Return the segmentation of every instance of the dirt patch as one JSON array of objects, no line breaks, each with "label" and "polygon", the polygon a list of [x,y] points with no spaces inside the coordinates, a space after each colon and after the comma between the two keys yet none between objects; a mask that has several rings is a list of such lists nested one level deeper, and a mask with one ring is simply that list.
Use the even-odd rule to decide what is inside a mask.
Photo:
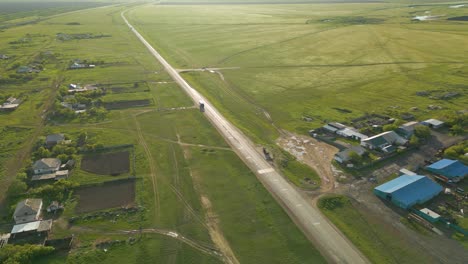
[{"label": "dirt patch", "polygon": [[130,169],[129,152],[125,151],[124,152],[106,153],[102,154],[90,155],[84,156],[81,162],[81,168],[82,170],[96,174],[105,175],[118,175],[124,173],[128,173]]},{"label": "dirt patch", "polygon": [[321,191],[329,191],[335,188],[335,176],[336,178],[340,172],[333,168],[331,164],[334,156],[338,151],[338,149],[332,146],[322,142],[320,142],[313,138],[305,136],[295,135],[289,132],[288,135],[280,137],[277,141],[277,144],[294,156],[301,162],[313,168],[318,174],[322,180]]},{"label": "dirt patch", "polygon": [[126,206],[131,206],[134,204],[135,196],[135,180],[126,180],[124,181],[117,181],[105,183],[103,185],[87,187],[82,188],[75,191],[75,195],[79,196],[79,201],[75,211],[77,213],[86,213],[105,209]]},{"label": "dirt patch", "polygon": [[141,100],[122,101],[108,102],[104,104],[106,109],[110,110],[121,109],[136,107],[140,107],[149,106],[153,104],[152,100],[148,99],[145,99]]}]

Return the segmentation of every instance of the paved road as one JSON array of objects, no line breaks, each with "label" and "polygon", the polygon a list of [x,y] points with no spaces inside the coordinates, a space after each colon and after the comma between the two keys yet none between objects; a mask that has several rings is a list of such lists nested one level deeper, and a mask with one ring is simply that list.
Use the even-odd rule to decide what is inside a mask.
[{"label": "paved road", "polygon": [[256,151],[255,146],[246,136],[225,118],[198,92],[189,85],[180,75],[140,34],[127,20],[122,12],[121,16],[131,30],[147,48],[151,53],[165,68],[168,73],[186,92],[197,104],[201,100],[205,102],[205,115],[214,126],[225,138],[239,156],[256,175],[263,184],[282,206],[293,220],[309,239],[314,243],[329,262],[336,263],[349,263],[356,264],[369,262],[350,241],[347,240],[336,227],[332,226],[321,214],[318,209],[315,208],[292,186],[265,160],[262,154]]}]

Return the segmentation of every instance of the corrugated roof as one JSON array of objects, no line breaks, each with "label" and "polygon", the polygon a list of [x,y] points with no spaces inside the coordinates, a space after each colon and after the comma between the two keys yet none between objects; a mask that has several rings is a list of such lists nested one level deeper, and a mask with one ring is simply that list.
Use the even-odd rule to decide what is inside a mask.
[{"label": "corrugated roof", "polygon": [[468,173],[468,166],[465,165],[459,161],[457,160],[443,159],[430,165],[425,168],[428,169],[428,170],[444,176],[451,177],[465,177]]},{"label": "corrugated roof", "polygon": [[440,185],[436,183],[427,177],[419,175],[414,176],[404,175],[393,180],[379,186],[374,189],[384,193],[391,194],[393,200],[397,201],[407,207],[411,206],[418,203],[424,202],[440,193],[444,189]]},{"label": "corrugated roof", "polygon": [[11,232],[11,234],[13,234],[25,232],[37,230],[41,222],[42,221],[34,221],[36,222],[32,222],[16,225],[14,226]]}]

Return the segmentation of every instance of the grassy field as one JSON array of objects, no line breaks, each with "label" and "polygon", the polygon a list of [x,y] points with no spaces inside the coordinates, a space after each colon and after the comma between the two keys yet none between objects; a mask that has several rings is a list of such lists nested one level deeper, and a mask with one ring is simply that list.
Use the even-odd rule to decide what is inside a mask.
[{"label": "grassy field", "polygon": [[320,199],[318,203],[320,209],[370,260],[373,263],[430,263],[433,261],[426,254],[422,254],[418,250],[403,239],[398,239],[398,234],[393,227],[389,227],[382,224],[380,220],[376,217],[356,206],[347,197],[338,195],[334,196],[330,195]]},{"label": "grassy field", "polygon": [[[398,118],[414,106],[420,110],[412,112],[417,118],[440,117],[447,111],[465,109],[468,101],[466,94],[468,33],[465,29],[467,22],[449,21],[445,19],[464,14],[464,9],[449,8],[449,4],[412,6],[405,4],[377,3],[358,4],[324,4],[302,5],[215,5],[208,8],[204,6],[162,6],[150,5],[130,11],[128,17],[176,68],[223,67],[240,67],[239,69],[222,71],[225,81],[221,80],[218,75],[209,73],[185,73],[184,77],[208,97],[237,125],[258,142],[266,142],[276,139],[278,133],[264,113],[269,113],[275,126],[302,134],[331,120],[346,122],[365,113],[385,113]],[[457,97],[447,100],[441,100],[415,95],[419,91],[432,91],[436,93],[459,93]],[[427,10],[432,15],[445,15],[436,20],[416,22],[411,20],[413,16],[424,15]],[[440,105],[442,110],[427,110],[428,105]],[[313,118],[312,122],[302,121],[304,116]],[[348,109],[348,114],[334,108]]]},{"label": "grassy field", "polygon": [[[109,7],[48,19],[36,24],[10,28],[0,33],[0,51],[10,56],[9,60],[1,61],[0,76],[15,74],[15,65],[28,65],[35,61],[36,55],[48,53],[42,64],[44,71],[25,76],[32,76],[31,80],[2,85],[0,92],[2,98],[12,95],[27,99],[16,111],[0,115],[0,126],[3,130],[0,143],[10,152],[2,152],[2,159],[9,160],[23,147],[26,154],[31,146],[23,139],[30,138],[34,143],[38,137],[53,133],[64,133],[75,140],[82,131],[87,132],[89,144],[101,144],[106,147],[127,144],[135,145],[131,152],[131,172],[116,176],[91,174],[80,169],[78,164],[69,180],[83,187],[129,177],[134,171],[136,176],[136,203],[141,210],[133,214],[121,214],[117,217],[82,218],[97,212],[76,214],[75,209],[80,201],[73,196],[65,202],[66,209],[59,219],[55,221],[51,236],[55,238],[75,235],[77,248],[70,254],[58,253],[37,261],[37,263],[155,263],[222,263],[219,259],[173,238],[156,234],[130,235],[116,235],[116,230],[136,230],[143,228],[170,230],[192,240],[196,245],[216,247],[207,224],[216,214],[217,232],[222,233],[236,257],[244,263],[249,261],[275,263],[325,263],[324,259],[265,190],[250,171],[234,153],[178,86],[172,83],[159,64],[155,62],[123,23],[119,13],[126,7]],[[155,104],[146,107],[109,110],[104,119],[97,121],[62,120],[44,124],[42,113],[51,109],[49,103],[55,100],[57,87],[65,87],[71,83],[96,84],[106,88],[106,95],[99,98],[105,103],[126,100],[151,99]],[[56,33],[75,34],[80,33],[105,34],[111,37],[65,41],[57,40]],[[73,59],[101,62],[94,69],[66,70]],[[106,252],[95,248],[96,244],[104,241],[127,240],[130,236],[138,239],[133,245],[126,243],[109,247]],[[202,197],[213,204],[209,210],[202,202]],[[13,176],[1,170],[1,176],[5,179]],[[78,216],[73,225],[69,226],[67,221]],[[1,224],[10,223],[10,217],[6,216]],[[119,208],[105,210],[111,213]],[[26,155],[25,163],[31,162]]]}]

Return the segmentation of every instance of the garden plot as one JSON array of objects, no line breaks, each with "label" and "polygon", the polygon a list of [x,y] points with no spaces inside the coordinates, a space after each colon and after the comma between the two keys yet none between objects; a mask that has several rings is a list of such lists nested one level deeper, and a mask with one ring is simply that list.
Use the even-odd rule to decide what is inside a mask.
[{"label": "garden plot", "polygon": [[122,152],[104,153],[100,154],[84,156],[81,163],[81,168],[82,170],[96,174],[105,175],[118,175],[124,173],[128,173],[130,169],[129,153],[127,150]]},{"label": "garden plot", "polygon": [[135,195],[135,180],[124,180],[120,181],[108,182],[101,185],[81,188],[74,193],[79,197],[79,201],[75,211],[77,213],[86,213],[111,208],[130,206],[134,205]]}]

